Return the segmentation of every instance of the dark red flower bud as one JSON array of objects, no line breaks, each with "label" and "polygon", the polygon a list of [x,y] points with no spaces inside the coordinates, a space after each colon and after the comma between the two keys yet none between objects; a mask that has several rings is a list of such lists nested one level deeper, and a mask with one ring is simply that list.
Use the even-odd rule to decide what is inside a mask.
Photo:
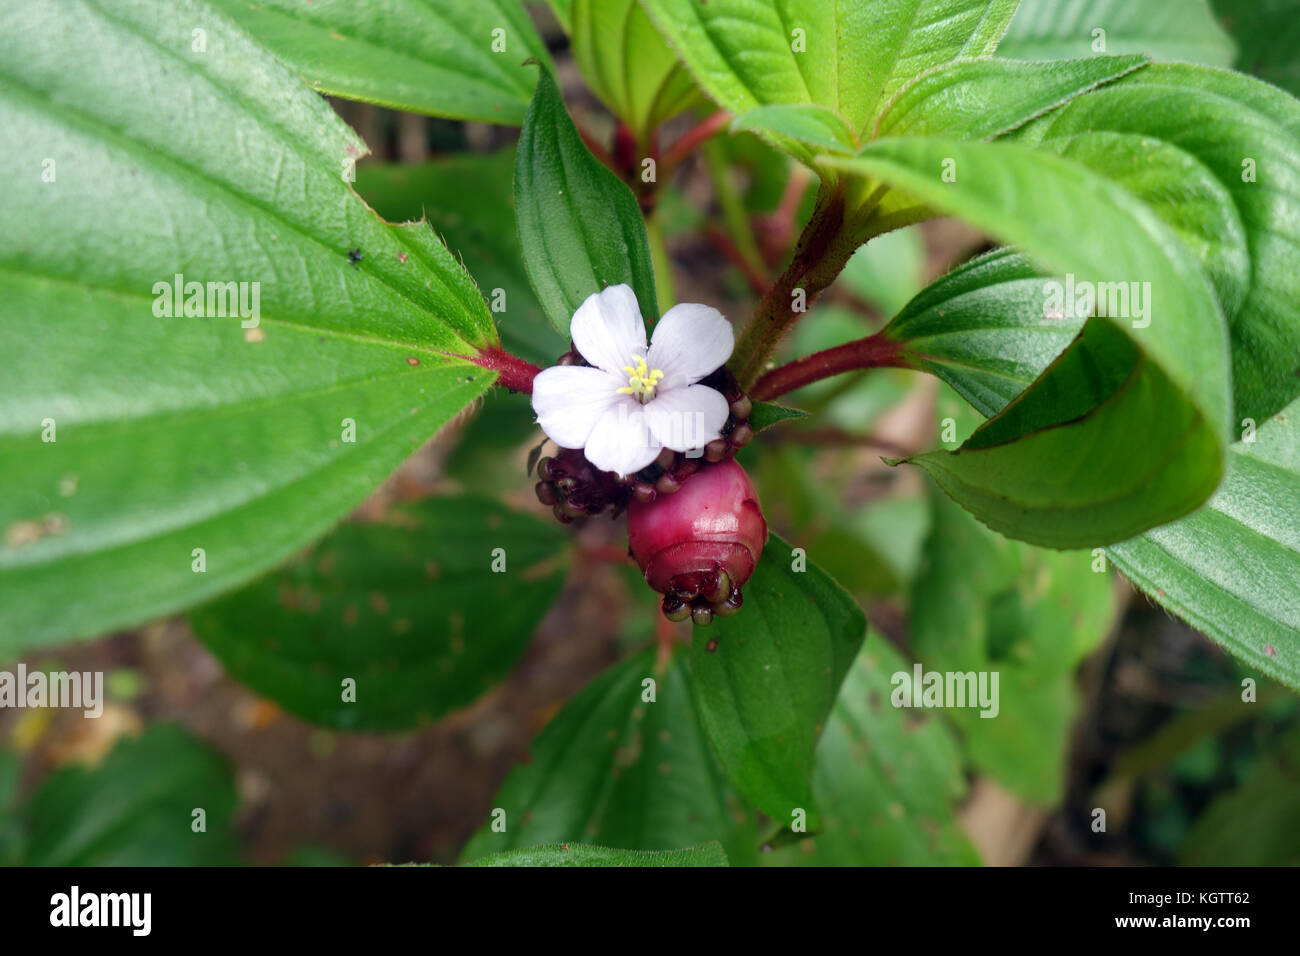
[{"label": "dark red flower bud", "polygon": [[700,626],[710,623],[714,614],[728,615],[741,608],[741,587],[751,576],[767,539],[767,529],[753,485],[742,467],[733,460],[704,465],[687,477],[675,493],[657,496],[649,503],[634,498],[628,509],[629,546],[650,587],[663,594],[663,613],[672,621],[690,617]]}]

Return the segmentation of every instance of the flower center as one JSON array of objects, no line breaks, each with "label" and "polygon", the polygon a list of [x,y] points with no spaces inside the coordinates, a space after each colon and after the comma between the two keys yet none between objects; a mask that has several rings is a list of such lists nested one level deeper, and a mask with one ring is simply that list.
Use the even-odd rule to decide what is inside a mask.
[{"label": "flower center", "polygon": [[627,386],[617,389],[617,393],[632,395],[642,404],[646,404],[654,398],[659,381],[664,377],[664,372],[660,370],[649,370],[644,357],[637,357],[635,366],[625,366],[621,369],[629,376]]}]

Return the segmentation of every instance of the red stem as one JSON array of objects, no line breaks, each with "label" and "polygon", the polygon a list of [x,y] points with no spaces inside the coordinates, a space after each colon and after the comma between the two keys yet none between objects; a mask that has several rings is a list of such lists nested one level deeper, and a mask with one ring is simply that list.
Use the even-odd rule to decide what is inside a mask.
[{"label": "red stem", "polygon": [[803,357],[772,370],[761,376],[750,391],[750,397],[756,400],[771,400],[819,380],[854,370],[878,367],[910,367],[899,343],[877,334]]},{"label": "red stem", "polygon": [[464,356],[469,361],[483,368],[499,372],[495,384],[504,387],[513,392],[532,393],[532,379],[541,371],[539,367],[520,358],[497,346],[492,346],[472,356]]},{"label": "red stem", "polygon": [[725,128],[732,116],[725,111],[718,111],[686,131],[664,153],[660,164],[662,178],[666,179],[680,163],[704,142]]}]

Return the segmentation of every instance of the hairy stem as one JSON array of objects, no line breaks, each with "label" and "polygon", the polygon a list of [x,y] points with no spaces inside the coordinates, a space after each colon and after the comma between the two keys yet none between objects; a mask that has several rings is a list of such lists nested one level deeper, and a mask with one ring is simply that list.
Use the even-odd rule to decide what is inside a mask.
[{"label": "hairy stem", "polygon": [[498,346],[492,346],[472,356],[462,356],[475,365],[497,372],[498,376],[495,384],[511,391],[531,394],[533,378],[541,371],[539,367],[506,351]]},{"label": "hairy stem", "polygon": [[842,183],[828,187],[823,184],[814,213],[797,242],[791,262],[760,301],[752,318],[734,351],[730,367],[742,389],[750,389],[761,374],[780,340],[806,310],[816,296],[833,282],[857,247],[853,231],[845,228],[845,200]]},{"label": "hairy stem", "polygon": [[770,400],[822,379],[854,370],[881,367],[909,367],[900,344],[877,334],[803,357],[767,372],[750,389],[750,396],[757,400]]}]

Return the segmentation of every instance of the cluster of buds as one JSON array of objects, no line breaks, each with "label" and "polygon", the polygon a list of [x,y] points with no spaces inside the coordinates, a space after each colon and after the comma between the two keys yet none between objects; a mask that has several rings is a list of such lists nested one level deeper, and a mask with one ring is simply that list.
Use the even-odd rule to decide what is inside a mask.
[{"label": "cluster of buds", "polygon": [[[541,457],[536,464],[537,483],[534,490],[539,501],[551,508],[557,520],[567,524],[578,518],[596,516],[608,510],[617,518],[633,500],[645,504],[678,491],[686,480],[707,464],[715,464],[732,460],[737,452],[752,440],[755,432],[749,423],[753,403],[742,392],[729,372],[723,367],[700,382],[721,392],[729,402],[729,417],[720,437],[706,444],[702,450],[689,454],[665,448],[655,461],[633,475],[621,476],[593,467],[580,449],[562,449],[554,456]],[[560,365],[585,364],[576,352],[569,352],[558,361]]]}]

